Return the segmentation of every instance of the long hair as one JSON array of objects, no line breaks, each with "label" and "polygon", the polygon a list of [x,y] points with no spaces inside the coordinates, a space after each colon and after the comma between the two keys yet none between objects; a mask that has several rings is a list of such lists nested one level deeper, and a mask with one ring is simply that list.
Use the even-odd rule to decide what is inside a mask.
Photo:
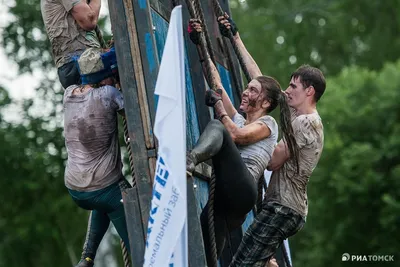
[{"label": "long hair", "polygon": [[290,158],[294,163],[296,168],[296,172],[299,173],[299,151],[297,143],[295,138],[294,133],[291,122],[291,112],[284,93],[281,89],[280,85],[274,78],[267,76],[260,76],[254,79],[261,83],[262,90],[264,94],[264,100],[267,100],[270,104],[267,110],[268,113],[271,112],[279,105],[280,109],[280,127],[282,132],[283,140],[286,144],[288,148],[290,154]]}]

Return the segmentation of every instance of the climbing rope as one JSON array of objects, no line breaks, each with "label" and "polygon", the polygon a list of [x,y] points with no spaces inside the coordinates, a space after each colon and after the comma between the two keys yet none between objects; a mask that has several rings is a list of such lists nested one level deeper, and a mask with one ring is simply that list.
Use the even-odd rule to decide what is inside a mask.
[{"label": "climbing rope", "polygon": [[[251,81],[251,77],[245,63],[243,58],[240,53],[240,51],[238,47],[235,42],[234,37],[231,31],[228,31],[228,37],[231,43],[235,53],[238,59],[239,63],[246,78],[249,83]],[[212,0],[213,5],[215,14],[218,17],[226,15],[219,3],[218,0]]]},{"label": "climbing rope", "polygon": [[[130,144],[129,131],[128,133],[127,123],[125,118],[123,118],[124,138],[129,157],[130,167],[131,167],[132,183],[132,187],[136,187],[136,181],[134,169],[132,152]],[[124,263],[124,267],[130,267],[131,265],[130,263],[129,252],[124,242],[120,238],[120,242],[122,253]],[[100,42],[101,48],[105,49],[109,48],[106,43],[104,39],[103,35],[98,25],[96,25],[95,30],[97,36]],[[117,89],[121,90],[121,87]]]},{"label": "climbing rope", "polygon": [[124,139],[126,146],[127,151],[128,153],[130,166],[131,170],[132,182],[132,188],[136,187],[136,178],[134,170],[134,166],[133,155],[132,150],[130,145],[130,141],[128,129],[127,122],[125,118],[122,118],[123,124],[124,135]]},{"label": "climbing rope", "polygon": [[124,267],[129,267],[131,266],[130,263],[129,251],[127,249],[123,241],[122,240],[121,238],[120,240],[120,244],[122,249],[122,253],[124,265]]},{"label": "climbing rope", "polygon": [[214,215],[215,195],[216,181],[216,177],[214,172],[213,170],[210,179],[209,184],[208,215],[208,227],[211,257],[212,259],[212,266],[209,267],[217,267],[218,265],[218,259],[216,243],[215,227],[214,222],[215,222]]},{"label": "climbing rope", "polygon": [[[214,204],[215,196],[216,178],[214,172],[212,172],[209,183],[208,215],[208,227],[211,257],[212,261],[212,267],[218,267],[218,258],[217,253],[214,221]],[[210,55],[209,51],[213,51],[212,50],[210,41],[208,45],[205,39],[205,35],[204,30],[200,33],[200,42],[199,42],[201,53],[203,58],[206,62],[204,70],[208,81],[210,89],[216,90],[216,84],[213,84],[213,80],[211,78],[211,73],[212,63],[207,59],[211,59],[214,63],[215,62]],[[200,19],[201,22],[204,28],[204,14],[201,15],[202,12],[200,4],[197,0],[185,0],[187,5],[190,16],[195,19]]]},{"label": "climbing rope", "polygon": [[107,47],[107,45],[104,38],[102,33],[98,25],[96,25],[95,30],[95,32],[98,38],[101,48],[102,48],[106,49]]},{"label": "climbing rope", "polygon": [[[204,70],[206,78],[207,81],[209,86],[212,90],[216,90],[217,89],[217,85],[215,84],[211,78],[211,68],[212,70],[211,62],[209,62],[210,56],[204,34],[204,30],[200,33],[200,37],[199,44],[201,53],[200,57],[204,57],[200,60],[205,62],[205,66]],[[199,19],[199,16],[198,11],[195,7],[195,3],[194,2],[199,0],[185,0],[185,1],[187,5],[190,17],[194,19]],[[204,24],[204,22],[201,23]]]},{"label": "climbing rope", "polygon": [[213,63],[214,63],[215,66],[216,64],[214,52],[209,34],[208,33],[208,29],[207,24],[206,24],[203,10],[201,6],[200,0],[193,0],[195,12],[197,12],[197,14],[196,18],[200,19],[201,23],[202,23],[202,27],[204,35],[204,36],[208,50],[208,52]]}]

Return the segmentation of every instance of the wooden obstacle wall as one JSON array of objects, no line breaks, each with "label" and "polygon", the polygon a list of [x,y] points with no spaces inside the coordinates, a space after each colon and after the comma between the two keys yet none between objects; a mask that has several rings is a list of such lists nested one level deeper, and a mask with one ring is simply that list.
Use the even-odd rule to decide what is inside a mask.
[{"label": "wooden obstacle wall", "polygon": [[[152,193],[152,182],[156,157],[157,143],[153,134],[153,127],[157,102],[154,92],[159,65],[162,55],[168,28],[168,21],[173,7],[172,0],[109,0],[109,7],[118,61],[121,83],[125,100],[125,107],[131,148],[133,152],[136,186],[123,195],[127,217],[129,235],[133,262],[133,266],[143,266],[144,243]],[[187,26],[183,24],[185,36],[185,68],[187,91],[187,145],[188,149],[193,147],[211,117],[209,108],[204,105],[204,93],[207,85],[205,81],[196,48],[191,42],[186,33]],[[225,88],[233,103],[238,106],[242,89],[242,81],[238,64],[231,47],[225,38],[221,37],[210,0],[202,0],[201,2],[205,15],[205,19],[212,39],[213,49],[216,56],[218,70]],[[188,182],[188,211],[189,243],[189,266],[198,267],[206,266],[199,216],[208,199],[208,183],[206,178],[210,176],[210,166],[204,164],[197,169],[202,174]],[[242,235],[242,228],[231,234],[220,262],[220,266],[228,266],[230,261],[240,242]],[[181,1],[183,8],[183,14],[184,22],[188,21],[189,17],[185,4]],[[228,0],[220,0],[221,7],[229,13]],[[243,231],[247,228],[253,217],[251,213],[243,226]]]}]

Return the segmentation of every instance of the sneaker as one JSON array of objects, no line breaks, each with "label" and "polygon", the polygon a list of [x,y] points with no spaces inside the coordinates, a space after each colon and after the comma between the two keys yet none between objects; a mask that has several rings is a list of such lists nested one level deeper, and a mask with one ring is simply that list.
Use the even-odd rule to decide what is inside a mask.
[{"label": "sneaker", "polygon": [[77,265],[74,267],[92,267],[94,266],[94,262],[91,258],[87,257],[85,259],[81,259]]}]

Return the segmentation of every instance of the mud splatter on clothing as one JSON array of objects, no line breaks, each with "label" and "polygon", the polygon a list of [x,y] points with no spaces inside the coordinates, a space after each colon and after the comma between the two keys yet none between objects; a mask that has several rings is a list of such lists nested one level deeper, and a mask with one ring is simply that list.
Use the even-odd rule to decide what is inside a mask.
[{"label": "mud splatter on clothing", "polygon": [[78,87],[74,85],[67,88],[64,94],[64,128],[65,142],[68,154],[68,158],[65,173],[65,184],[69,189],[88,192],[101,189],[118,181],[122,176],[122,167],[121,158],[118,140],[117,115],[117,111],[123,109],[123,98],[121,93],[115,88],[111,86],[105,86],[98,88],[92,88],[83,94],[77,95],[72,94],[73,90]]}]

